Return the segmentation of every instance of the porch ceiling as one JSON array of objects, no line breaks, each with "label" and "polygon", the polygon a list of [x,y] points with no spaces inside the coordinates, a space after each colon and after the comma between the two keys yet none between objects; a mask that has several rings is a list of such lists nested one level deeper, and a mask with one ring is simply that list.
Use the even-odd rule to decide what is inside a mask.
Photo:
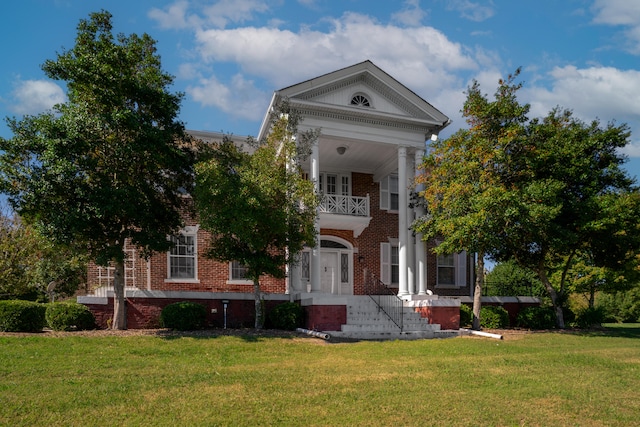
[{"label": "porch ceiling", "polygon": [[[346,172],[344,171],[372,174],[379,174],[384,171],[383,175],[390,173],[397,168],[397,146],[389,144],[385,144],[368,141],[362,141],[344,138],[331,137],[321,136],[319,143],[319,156],[320,170],[330,172]],[[305,170],[309,171],[309,159],[302,164]],[[342,155],[338,151],[339,146],[347,148]]]}]

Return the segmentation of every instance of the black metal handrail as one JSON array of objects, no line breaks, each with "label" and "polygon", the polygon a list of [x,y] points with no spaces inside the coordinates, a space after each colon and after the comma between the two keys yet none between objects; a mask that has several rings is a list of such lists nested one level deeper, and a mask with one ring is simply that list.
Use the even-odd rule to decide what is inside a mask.
[{"label": "black metal handrail", "polygon": [[365,273],[365,287],[364,285],[365,294],[371,298],[377,306],[379,311],[382,311],[392,322],[398,326],[401,332],[403,332],[404,314],[404,302],[397,296],[396,292],[391,289],[380,280],[373,275],[366,277]]}]

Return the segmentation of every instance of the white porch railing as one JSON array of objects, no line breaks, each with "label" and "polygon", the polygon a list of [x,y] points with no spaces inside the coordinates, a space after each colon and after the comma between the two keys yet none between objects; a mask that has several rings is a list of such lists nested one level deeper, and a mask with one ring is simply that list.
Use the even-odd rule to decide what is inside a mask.
[{"label": "white porch railing", "polygon": [[369,215],[369,197],[346,196],[340,195],[324,195],[320,205],[320,213],[326,213],[337,214],[368,217]]}]

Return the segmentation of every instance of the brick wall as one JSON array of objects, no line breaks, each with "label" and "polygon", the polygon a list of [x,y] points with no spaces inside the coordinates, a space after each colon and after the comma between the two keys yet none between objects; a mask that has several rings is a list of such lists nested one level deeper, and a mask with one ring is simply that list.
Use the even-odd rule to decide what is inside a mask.
[{"label": "brick wall", "polygon": [[[356,239],[351,230],[322,229],[320,234],[339,237],[351,243],[354,247],[353,268],[354,295],[364,294],[364,271],[380,277],[380,242],[387,242],[398,237],[398,214],[379,210],[379,184],[373,181],[373,175],[352,172],[352,195],[363,197],[369,195],[371,223]],[[229,264],[217,262],[205,257],[206,249],[211,234],[200,229],[197,234],[197,275],[200,283],[168,281],[167,253],[156,253],[147,261],[137,257],[135,265],[135,285],[140,289],[167,291],[234,292],[253,292],[252,283],[229,282]],[[427,286],[434,294],[456,296],[470,295],[470,287],[451,289],[439,289],[435,287],[437,270],[436,256],[431,252],[435,242],[430,242],[427,246]],[[285,280],[266,276],[260,279],[261,290],[266,293],[284,293],[286,289]],[[90,264],[88,274],[90,289],[98,288],[98,267]],[[185,209],[185,225],[194,227],[198,222],[197,218],[188,215]],[[468,283],[472,276],[472,264],[467,267]]]},{"label": "brick wall", "polygon": [[[172,303],[184,301],[191,301],[205,306],[207,314],[206,327],[219,328],[224,327],[224,298],[216,299],[156,298],[127,298],[125,301],[127,313],[127,328],[132,329],[154,329],[160,327],[160,315],[163,308]],[[255,302],[251,299],[243,299],[241,300],[230,300],[227,309],[227,328],[253,328],[255,323]],[[113,311],[113,298],[109,298],[107,304],[85,304],[95,316],[98,327],[105,329],[110,327]],[[264,300],[265,316],[277,305],[284,301]]]}]

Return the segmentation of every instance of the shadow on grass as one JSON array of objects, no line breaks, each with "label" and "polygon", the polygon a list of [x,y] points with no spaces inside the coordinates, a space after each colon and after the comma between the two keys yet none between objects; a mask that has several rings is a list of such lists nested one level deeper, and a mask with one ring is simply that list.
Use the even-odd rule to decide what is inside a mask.
[{"label": "shadow on grass", "polygon": [[168,340],[173,340],[185,337],[199,339],[214,339],[229,336],[236,337],[246,342],[258,342],[275,338],[286,339],[300,338],[305,336],[292,331],[288,331],[269,329],[247,329],[208,329],[193,331],[181,331],[164,329],[156,331],[155,336]]},{"label": "shadow on grass", "polygon": [[632,324],[604,324],[601,328],[589,330],[582,330],[575,332],[579,334],[589,336],[607,337],[630,338],[640,338],[640,324],[636,323]]}]

